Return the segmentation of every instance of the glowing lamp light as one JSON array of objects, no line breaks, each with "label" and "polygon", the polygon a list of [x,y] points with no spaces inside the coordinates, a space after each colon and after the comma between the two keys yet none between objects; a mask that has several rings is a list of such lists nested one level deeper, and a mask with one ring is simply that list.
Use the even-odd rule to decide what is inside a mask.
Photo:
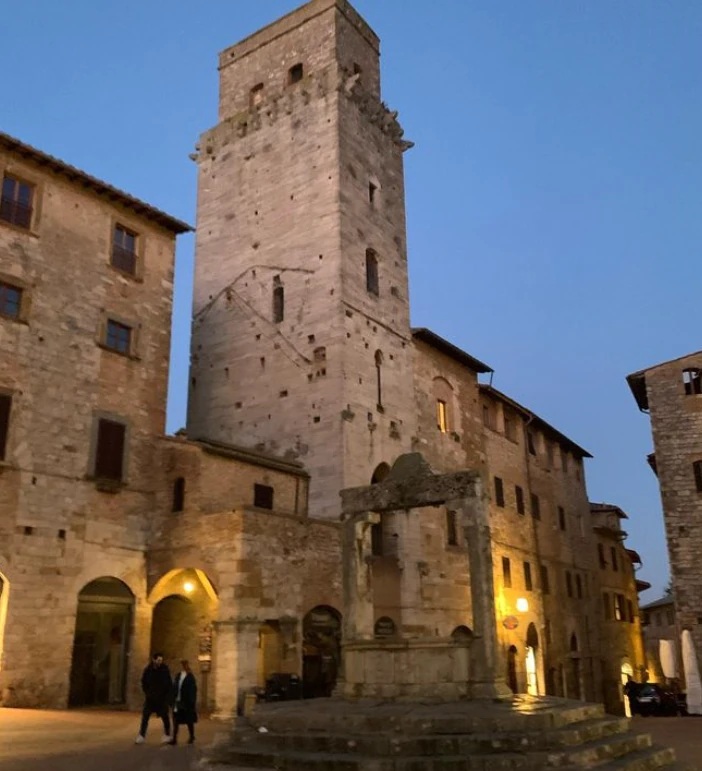
[{"label": "glowing lamp light", "polygon": [[518,611],[524,613],[528,612],[529,608],[528,600],[525,598],[518,598],[516,603],[516,607]]},{"label": "glowing lamp light", "polygon": [[195,585],[191,581],[187,581],[183,584],[183,588],[186,593],[191,593],[195,590]]}]

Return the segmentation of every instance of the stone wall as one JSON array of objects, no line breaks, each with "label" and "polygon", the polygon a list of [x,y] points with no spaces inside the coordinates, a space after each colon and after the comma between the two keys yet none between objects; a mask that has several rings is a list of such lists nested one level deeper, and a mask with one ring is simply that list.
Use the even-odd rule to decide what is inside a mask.
[{"label": "stone wall", "polygon": [[[58,163],[38,165],[23,155],[1,149],[0,176],[9,173],[34,185],[34,215],[28,231],[0,221],[0,280],[23,288],[22,318],[0,317],[0,392],[12,395],[8,441],[4,461],[0,462],[0,569],[9,584],[0,695],[5,704],[66,706],[77,595],[86,583],[105,574],[122,578],[140,603],[145,596],[145,525],[156,485],[153,466],[154,436],[164,430],[170,339],[171,296],[175,234],[146,217],[83,185],[49,169]],[[97,415],[114,416],[128,424],[124,485],[106,493],[91,479]],[[118,222],[139,234],[139,262],[136,279],[117,270],[110,264],[113,227]],[[136,343],[127,357],[103,347],[104,321],[108,315],[132,324]],[[133,646],[137,659],[144,658],[144,639],[138,636]]]},{"label": "stone wall", "polygon": [[690,629],[699,661],[702,650],[702,627],[698,601],[702,593],[702,571],[700,567],[699,554],[702,547],[702,536],[698,528],[692,525],[702,517],[702,496],[696,480],[693,464],[702,461],[702,395],[686,391],[682,376],[685,370],[702,371],[702,353],[695,353],[652,368],[643,373],[645,396],[650,413],[655,453],[655,464],[660,487],[675,600],[678,640],[683,629]]}]

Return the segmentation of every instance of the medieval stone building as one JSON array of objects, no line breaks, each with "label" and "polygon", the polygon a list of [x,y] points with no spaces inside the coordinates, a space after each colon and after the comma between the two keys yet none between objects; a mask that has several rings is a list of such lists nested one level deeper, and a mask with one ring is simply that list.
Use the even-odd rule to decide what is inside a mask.
[{"label": "medieval stone building", "polygon": [[[137,704],[139,671],[152,647],[162,648],[171,662],[184,655],[199,664],[204,706],[229,717],[247,692],[275,672],[302,675],[308,695],[329,694],[336,677],[341,626],[340,489],[382,481],[398,455],[419,451],[437,473],[467,469],[479,472],[490,497],[496,616],[505,678],[513,690],[603,701],[611,711],[622,711],[621,676],[642,666],[632,564],[618,528],[610,530],[588,503],[583,462],[590,454],[535,414],[482,380],[493,370],[431,331],[410,326],[402,153],[410,147],[394,114],[380,100],[379,39],[345,0],[315,0],[220,54],[220,122],[201,137],[195,156],[199,169],[193,329],[187,430],[176,437],[164,437],[174,242],[188,226],[84,173],[6,136],[0,142],[3,195],[0,217],[0,587],[0,692],[4,705]],[[410,526],[388,513],[374,526],[372,568],[377,634],[392,634],[402,583],[422,594],[422,629],[440,638],[471,634],[472,614],[467,548],[453,510],[442,507]],[[610,539],[627,584],[606,582],[598,560],[598,539]],[[400,559],[402,538],[411,538],[427,560],[407,565]],[[602,592],[625,597],[621,616],[606,617]]]},{"label": "medieval stone building", "polygon": [[702,648],[702,574],[699,568],[699,556],[702,545],[702,529],[698,526],[702,515],[702,352],[696,352],[683,357],[662,363],[629,375],[627,379],[640,410],[650,415],[654,449],[647,459],[659,481],[672,579],[677,642],[687,630],[691,636],[699,666],[699,652]]}]

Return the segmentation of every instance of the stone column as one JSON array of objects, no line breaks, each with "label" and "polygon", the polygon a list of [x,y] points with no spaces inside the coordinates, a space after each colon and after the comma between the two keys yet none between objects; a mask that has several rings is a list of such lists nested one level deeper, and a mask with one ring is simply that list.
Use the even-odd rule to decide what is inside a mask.
[{"label": "stone column", "polygon": [[372,552],[371,539],[371,526],[380,522],[380,515],[373,513],[367,513],[346,519],[343,528],[343,587],[344,601],[343,634],[345,642],[373,638],[374,614],[371,565]]},{"label": "stone column", "polygon": [[471,674],[471,697],[477,699],[488,699],[511,698],[513,694],[506,683],[499,664],[499,654],[495,615],[495,597],[489,516],[488,509],[482,493],[482,483],[479,479],[475,481],[474,496],[451,503],[450,507],[460,512],[465,541],[468,549],[473,621],[474,640],[471,650],[472,669]]},{"label": "stone column", "polygon": [[213,624],[215,629],[213,658],[214,662],[214,668],[210,675],[214,693],[215,701],[212,716],[215,719],[229,720],[235,717],[237,713],[237,699],[238,671],[236,629],[234,623],[230,621],[217,621]]}]

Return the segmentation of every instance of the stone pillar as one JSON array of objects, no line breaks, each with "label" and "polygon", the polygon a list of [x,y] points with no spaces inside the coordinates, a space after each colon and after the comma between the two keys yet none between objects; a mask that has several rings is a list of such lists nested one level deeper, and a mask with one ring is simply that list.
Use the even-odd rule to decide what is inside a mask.
[{"label": "stone pillar", "polygon": [[468,548],[474,639],[472,649],[471,698],[482,699],[512,698],[512,694],[501,672],[495,616],[495,596],[488,507],[482,493],[482,482],[477,478],[474,490],[475,495],[452,503],[450,507],[460,512],[465,541]]},{"label": "stone pillar", "polygon": [[238,671],[236,629],[233,621],[217,621],[213,624],[215,629],[213,658],[215,666],[210,676],[215,696],[215,701],[212,716],[215,719],[229,720],[237,715],[237,699]]},{"label": "stone pillar", "polygon": [[398,560],[401,568],[400,577],[400,600],[401,618],[397,619],[398,629],[402,631],[403,636],[420,637],[427,634],[421,596],[422,588],[422,572],[425,568],[421,538],[422,510],[418,508],[395,512],[399,544]]},{"label": "stone pillar", "polygon": [[372,556],[371,535],[371,526],[380,522],[380,515],[373,513],[367,513],[346,519],[343,528],[343,587],[344,599],[343,636],[345,642],[373,638],[374,618],[374,607],[373,603],[371,561]]},{"label": "stone pillar", "polygon": [[288,674],[295,674],[302,677],[302,654],[300,620],[294,617],[286,616],[279,619],[280,630],[282,642],[281,672]]}]

